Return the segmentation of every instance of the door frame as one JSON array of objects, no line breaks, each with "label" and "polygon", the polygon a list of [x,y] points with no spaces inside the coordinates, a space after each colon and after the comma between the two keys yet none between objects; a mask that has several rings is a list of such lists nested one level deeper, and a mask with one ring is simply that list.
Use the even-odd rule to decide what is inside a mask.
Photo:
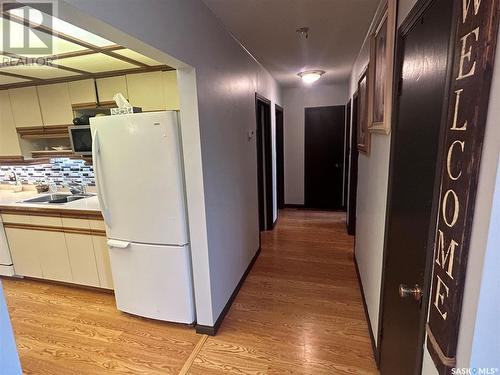
[{"label": "door frame", "polygon": [[[257,166],[258,199],[259,203],[259,227],[260,231],[273,229],[274,224],[273,217],[273,203],[272,158],[271,101],[262,95],[255,93],[256,132]],[[261,124],[259,116],[259,104],[263,105],[266,109],[265,123]]]},{"label": "door frame", "polygon": [[[278,211],[277,215],[279,218],[279,209],[283,209],[285,206],[285,193],[284,164],[285,158],[284,147],[285,149],[284,140],[284,109],[279,105],[275,103],[275,119],[276,137],[275,141],[276,151],[276,184],[277,206]],[[281,141],[282,149],[281,147],[281,152],[279,152],[278,145],[279,141]],[[280,113],[281,120],[279,125],[278,118],[278,113]],[[278,131],[281,126],[281,132]]]},{"label": "door frame", "polygon": [[350,139],[351,135],[351,128],[350,124],[351,116],[351,99],[350,97],[346,107],[346,111],[345,128],[344,132],[345,136],[344,149],[344,171],[343,201],[342,203],[343,209],[347,211],[348,204],[349,184],[350,157],[351,147]]},{"label": "door frame", "polygon": [[348,212],[346,225],[348,234],[351,235],[355,235],[356,223],[356,209],[357,195],[358,173],[358,160],[359,152],[357,146],[357,129],[358,115],[359,93],[357,89],[352,98],[351,123],[350,157],[349,168],[349,190],[347,206],[347,212]]},{"label": "door frame", "polygon": [[[397,31],[395,45],[395,61],[393,77],[392,118],[391,128],[394,129],[391,133],[391,139],[387,197],[382,264],[381,283],[379,305],[377,341],[377,349],[375,355],[376,364],[380,368],[381,354],[381,346],[383,342],[384,293],[388,249],[389,219],[388,213],[392,212],[391,188],[394,175],[394,161],[392,156],[396,147],[393,136],[395,130],[395,126],[399,113],[399,97],[401,82],[398,77],[402,75],[404,38],[425,13],[437,0],[418,0]],[[418,343],[419,352],[414,354],[417,365],[417,374],[421,372],[423,363],[424,347],[426,336],[426,327],[430,297],[430,290],[433,266],[434,252],[434,236],[437,223],[431,221],[428,232],[422,290],[421,308]],[[448,63],[446,68],[445,91],[442,110],[436,161],[435,182],[431,212],[432,217],[436,216],[439,205],[440,176],[442,171],[442,163],[448,106],[450,97],[454,52],[453,48],[449,48],[448,55]],[[452,17],[452,21],[449,44],[454,45],[455,35],[456,17]]]}]

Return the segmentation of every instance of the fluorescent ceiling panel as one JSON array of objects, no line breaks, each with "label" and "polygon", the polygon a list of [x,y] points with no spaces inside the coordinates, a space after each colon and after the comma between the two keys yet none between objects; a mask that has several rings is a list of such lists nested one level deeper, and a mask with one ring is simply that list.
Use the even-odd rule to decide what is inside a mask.
[{"label": "fluorescent ceiling panel", "polygon": [[[108,40],[90,32],[57,18],[53,16],[49,16],[45,14],[45,17],[51,17],[51,27],[55,33],[62,33],[73,37],[99,47],[114,45],[114,43]],[[39,11],[33,9],[26,6],[24,7],[9,11],[19,17],[23,18],[22,15],[28,13],[30,21],[35,23],[39,23],[41,19],[41,15]],[[29,12],[23,13],[18,10],[24,8],[29,8]]]},{"label": "fluorescent ceiling panel", "polygon": [[121,49],[123,50],[118,50],[114,51],[114,53],[130,58],[148,65],[150,66],[165,65],[155,60],[129,49]]},{"label": "fluorescent ceiling panel", "polygon": [[19,66],[5,67],[0,68],[0,72],[4,72],[17,74],[35,78],[44,79],[59,78],[64,77],[75,76],[79,75],[71,72],[51,67],[46,66],[34,65],[27,66],[21,65],[17,65]]},{"label": "fluorescent ceiling panel", "polygon": [[[52,36],[52,53],[36,54],[32,54],[26,53],[21,56],[37,57],[42,56],[49,56],[54,54],[58,54],[78,51],[85,50],[86,48],[78,44],[67,41],[56,36]],[[6,20],[2,18],[0,20],[0,50],[4,50],[3,45],[3,37],[4,23],[8,23],[13,35],[13,42],[22,43],[22,40],[16,40],[22,37],[26,31],[26,27],[16,22]],[[35,46],[41,46],[40,42],[36,35],[30,32],[29,34],[31,39]]]},{"label": "fluorescent ceiling panel", "polygon": [[93,73],[129,69],[137,68],[137,66],[101,53],[94,54],[88,55],[66,58],[60,59],[55,62],[59,65],[65,66]]},{"label": "fluorescent ceiling panel", "polygon": [[25,80],[20,78],[12,77],[1,75],[0,76],[0,85],[12,84],[16,83],[25,82],[29,82],[29,80]]}]

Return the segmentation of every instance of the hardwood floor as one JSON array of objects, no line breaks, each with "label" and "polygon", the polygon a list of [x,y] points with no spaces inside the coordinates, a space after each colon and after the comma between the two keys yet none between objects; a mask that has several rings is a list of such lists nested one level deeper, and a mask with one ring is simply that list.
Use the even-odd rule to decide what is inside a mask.
[{"label": "hardwood floor", "polygon": [[377,374],[353,261],[353,238],[346,235],[344,214],[340,213],[291,210],[283,210],[276,230],[262,234],[262,251],[215,338],[197,335],[192,328],[133,317],[116,311],[113,295],[32,281],[3,280],[4,289],[13,325],[23,369],[28,374],[180,374],[200,375],[225,374],[271,375],[372,374]]}]

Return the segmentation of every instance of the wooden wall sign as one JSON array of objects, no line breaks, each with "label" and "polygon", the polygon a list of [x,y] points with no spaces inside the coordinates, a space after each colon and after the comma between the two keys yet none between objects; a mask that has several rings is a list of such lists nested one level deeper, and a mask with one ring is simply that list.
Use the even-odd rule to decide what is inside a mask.
[{"label": "wooden wall sign", "polygon": [[455,7],[456,25],[454,39],[454,55],[447,122],[443,151],[443,160],[436,234],[429,321],[427,327],[428,338],[427,347],[440,374],[451,374],[451,370],[455,365],[455,361],[465,278],[480,161],[481,157],[498,28],[499,12],[499,0],[458,0]]}]

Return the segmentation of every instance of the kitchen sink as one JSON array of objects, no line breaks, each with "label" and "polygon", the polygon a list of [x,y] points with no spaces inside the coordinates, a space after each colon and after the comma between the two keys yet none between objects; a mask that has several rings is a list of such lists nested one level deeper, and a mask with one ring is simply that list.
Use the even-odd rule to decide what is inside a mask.
[{"label": "kitchen sink", "polygon": [[85,194],[77,195],[58,193],[53,193],[55,194],[50,194],[27,199],[20,202],[25,203],[48,203],[57,204],[66,203],[81,199],[87,198],[93,196],[93,194]]}]

